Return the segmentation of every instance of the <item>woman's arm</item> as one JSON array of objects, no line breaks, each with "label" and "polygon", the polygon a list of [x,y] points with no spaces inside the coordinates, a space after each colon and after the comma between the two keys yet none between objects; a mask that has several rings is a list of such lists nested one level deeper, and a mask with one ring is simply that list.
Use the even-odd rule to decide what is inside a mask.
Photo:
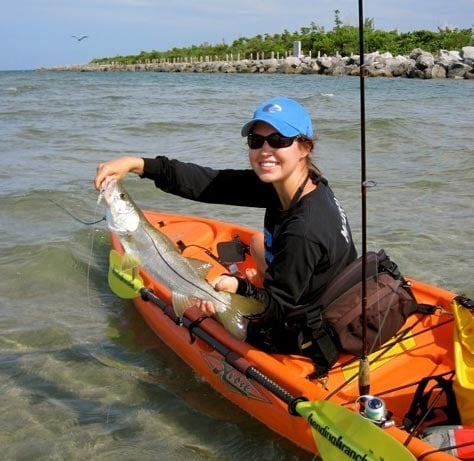
[{"label": "woman's arm", "polygon": [[252,170],[241,170],[227,169],[219,170],[162,156],[152,159],[144,158],[144,170],[141,176],[153,180],[156,186],[166,192],[189,199],[207,203],[214,203],[252,207],[266,207],[278,198],[272,185],[261,182]]}]

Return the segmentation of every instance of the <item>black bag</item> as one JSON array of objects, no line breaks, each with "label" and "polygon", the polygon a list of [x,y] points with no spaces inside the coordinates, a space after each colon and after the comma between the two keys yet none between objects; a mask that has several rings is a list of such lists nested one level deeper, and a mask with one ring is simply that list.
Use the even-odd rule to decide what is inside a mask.
[{"label": "black bag", "polygon": [[[306,329],[302,329],[300,347],[303,353],[310,356],[321,367],[319,375],[326,371],[337,361],[340,352],[358,355],[363,351],[362,338],[363,334],[362,311],[362,258],[360,257],[344,269],[329,285],[321,297],[312,307],[305,309],[306,319]],[[371,352],[393,337],[411,314],[417,311],[417,303],[410,289],[409,285],[401,275],[396,264],[388,258],[384,250],[377,252],[366,252],[366,287],[367,351]]]}]

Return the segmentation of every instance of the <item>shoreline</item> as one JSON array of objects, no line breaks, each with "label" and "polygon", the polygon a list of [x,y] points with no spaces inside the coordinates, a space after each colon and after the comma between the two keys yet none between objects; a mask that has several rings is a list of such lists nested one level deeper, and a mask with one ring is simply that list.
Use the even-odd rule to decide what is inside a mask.
[{"label": "shoreline", "polygon": [[[311,74],[337,76],[343,75],[354,76],[360,76],[360,56],[354,55],[349,57],[335,56],[331,57],[325,56],[314,58],[307,56],[261,59],[227,60],[211,60],[207,57],[193,60],[175,58],[171,61],[149,62],[132,64],[114,63],[103,64],[93,63],[35,69],[39,71],[74,72],[174,72],[199,73],[296,74]],[[435,55],[417,48],[412,51],[409,56],[394,56],[390,53],[373,52],[364,56],[364,67],[368,77],[397,77],[431,79],[474,79],[474,46],[468,46],[459,51],[453,51],[441,50]]]}]

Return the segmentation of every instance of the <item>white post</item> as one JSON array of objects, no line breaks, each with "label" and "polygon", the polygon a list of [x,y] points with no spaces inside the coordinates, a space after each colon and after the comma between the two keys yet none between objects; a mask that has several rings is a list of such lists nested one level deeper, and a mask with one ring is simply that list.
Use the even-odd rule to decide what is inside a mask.
[{"label": "white post", "polygon": [[302,56],[301,49],[301,41],[294,41],[293,44],[293,56],[298,58]]}]

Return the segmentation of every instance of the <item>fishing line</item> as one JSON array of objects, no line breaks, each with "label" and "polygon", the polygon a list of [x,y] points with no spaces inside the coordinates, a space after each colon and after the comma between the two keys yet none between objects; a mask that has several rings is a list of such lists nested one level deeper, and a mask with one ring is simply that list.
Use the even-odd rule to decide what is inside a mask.
[{"label": "fishing line", "polygon": [[[384,358],[384,357],[391,349],[405,340],[412,338],[422,333],[423,331],[419,332],[409,335],[412,329],[417,325],[423,321],[423,317],[419,317],[414,323],[411,327],[407,328],[396,335],[394,341],[382,347],[376,357],[373,358],[371,362],[373,364]],[[356,372],[348,378],[339,386],[332,391],[325,399],[328,400],[335,395],[340,391],[347,385],[353,381],[358,377],[358,372]],[[354,358],[347,363],[339,365],[342,368],[356,361],[357,357]]]},{"label": "fishing line", "polygon": [[[398,386],[390,388],[388,388],[382,392],[378,393],[378,396],[384,396],[393,392],[395,392],[401,390],[412,388],[412,387],[417,386],[422,382],[422,379],[419,380],[410,382],[403,385]],[[454,370],[450,370],[445,372],[438,375],[436,376],[441,377],[452,376],[455,372]],[[399,426],[399,428],[403,428],[405,426],[401,425],[403,426]]]},{"label": "fishing line", "polygon": [[[91,304],[91,289],[90,285],[91,279],[91,268],[94,251],[95,233],[92,231],[90,234],[90,249],[88,257],[87,269],[86,276],[86,282],[87,298],[90,306]],[[93,222],[85,222],[79,219],[74,217],[71,213],[67,213],[80,222],[86,225],[90,225],[97,224],[103,221],[106,221],[106,214],[100,219]],[[99,203],[96,201],[95,209],[97,210]]]},{"label": "fishing line", "polygon": [[[164,258],[160,249],[148,229],[144,229],[145,233],[150,239],[152,245],[155,249],[158,255],[162,261],[168,268],[171,272],[175,273],[178,278],[185,281],[191,285],[199,291],[203,291],[202,288],[195,283],[191,280],[188,280],[179,272]],[[215,302],[221,302],[217,294],[210,292],[209,295],[217,301]],[[209,284],[214,290],[214,288]]]},{"label": "fishing line", "polygon": [[[414,427],[410,429],[410,433],[404,443],[405,446],[408,446],[410,442],[414,437],[418,435],[423,424],[427,419],[427,418],[431,416],[433,409],[435,409],[438,402],[443,394],[447,394],[446,389],[442,387],[440,387],[439,391],[432,401],[430,405],[426,407],[426,410],[418,422]],[[425,391],[428,395],[436,389],[436,385],[434,385],[429,391]],[[456,371],[451,371],[451,379],[453,379]]]},{"label": "fishing line", "polygon": [[[93,258],[94,250],[94,235],[93,231],[90,235],[90,239],[89,252],[87,259],[86,284],[87,297],[89,305],[92,305],[91,298],[91,267]],[[49,201],[62,210],[69,216],[78,222],[84,225],[89,226],[95,225],[103,221],[106,221],[106,216],[104,215],[99,219],[92,221],[86,221],[80,218],[75,215],[65,207],[51,198],[48,198]],[[96,204],[96,210],[98,205]]]},{"label": "fishing line", "polygon": [[449,452],[450,450],[462,448],[474,445],[474,441],[470,441],[459,444],[453,445],[440,447],[435,450],[430,451],[423,454],[418,458],[418,461],[421,461],[432,454],[440,452]]},{"label": "fishing line", "polygon": [[101,219],[94,221],[89,222],[81,219],[76,216],[62,205],[50,198],[48,198],[49,201],[61,209],[67,214],[75,220],[85,225],[94,225],[106,220],[106,216],[104,215]]}]

